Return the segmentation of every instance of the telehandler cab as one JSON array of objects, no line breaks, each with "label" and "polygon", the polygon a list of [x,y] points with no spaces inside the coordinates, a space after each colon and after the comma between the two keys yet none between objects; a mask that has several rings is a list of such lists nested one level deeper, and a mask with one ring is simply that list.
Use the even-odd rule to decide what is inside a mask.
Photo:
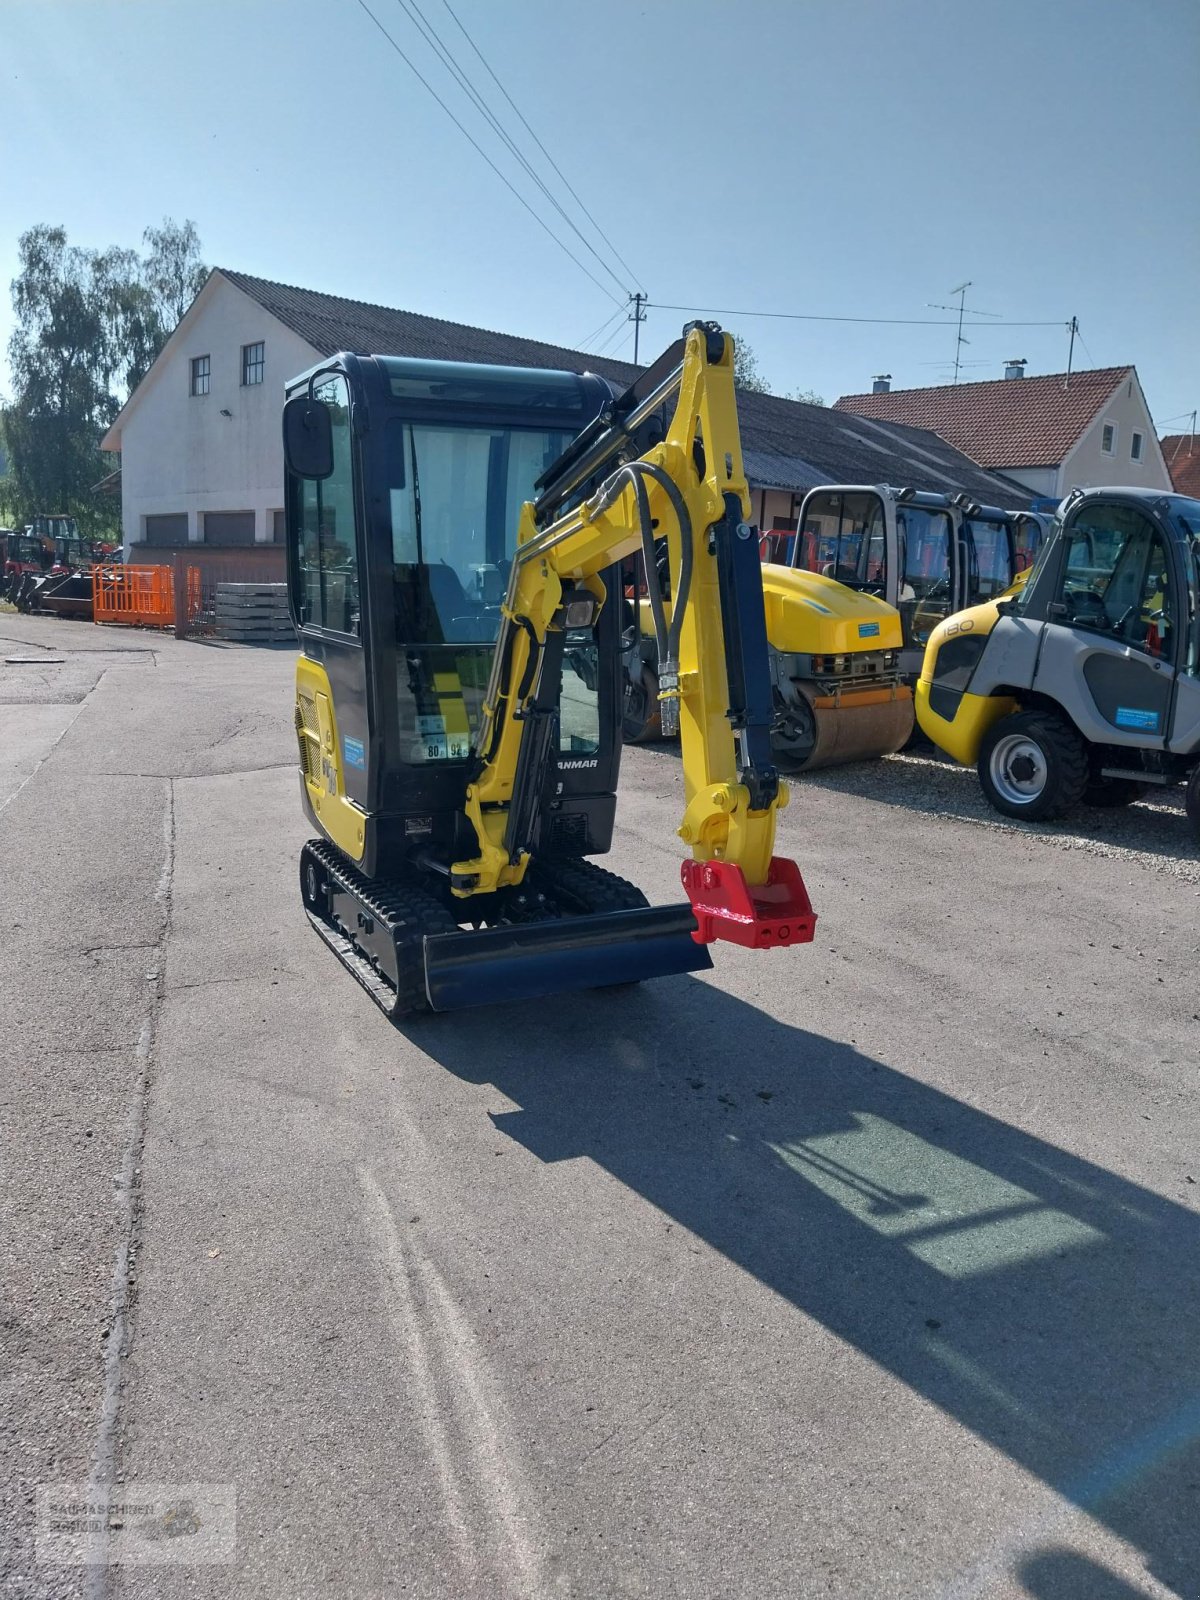
[{"label": "telehandler cab", "polygon": [[[341,354],[293,381],[284,410],[289,597],[300,640],[296,708],[303,809],[323,837],[303,847],[301,895],[313,926],[391,1017],[616,984],[711,966],[707,945],[720,938],[760,950],[812,940],[815,918],[797,866],[773,855],[776,813],[787,797],[770,757],[771,703],[759,558],[750,531],[734,394],[732,341],[714,324],[696,324],[622,396],[596,376]],[[651,909],[638,889],[586,859],[610,849],[621,752],[621,603],[612,571],[636,549],[648,552],[665,529],[673,586],[672,651],[660,678],[665,715],[681,727],[685,807],[679,832],[692,855],[681,867],[687,902]]]},{"label": "telehandler cab", "polygon": [[1055,818],[1078,802],[1109,806],[1129,804],[1151,787],[1186,782],[1187,816],[1200,839],[1200,501],[1178,495],[1135,488],[1094,488],[1068,496],[1031,575],[1018,594],[967,609],[941,623],[931,635],[916,693],[917,717],[928,738],[963,764],[976,764],[986,799],[1004,815],[1033,819]]}]

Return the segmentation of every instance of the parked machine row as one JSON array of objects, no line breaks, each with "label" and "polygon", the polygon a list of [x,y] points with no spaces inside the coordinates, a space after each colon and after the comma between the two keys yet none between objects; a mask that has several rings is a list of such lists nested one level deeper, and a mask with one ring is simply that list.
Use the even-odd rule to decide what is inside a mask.
[{"label": "parked machine row", "polygon": [[[913,734],[913,693],[930,633],[945,616],[1002,592],[1033,562],[1047,522],[1039,515],[977,504],[964,494],[949,495],[878,485],[829,485],[811,490],[801,503],[796,530],[762,535],[763,582],[775,712],[771,746],[780,769],[794,772],[887,754],[902,748]],[[631,632],[626,658],[628,684],[625,736],[632,743],[662,737],[656,706],[658,648],[647,599],[640,598],[636,636]]]}]

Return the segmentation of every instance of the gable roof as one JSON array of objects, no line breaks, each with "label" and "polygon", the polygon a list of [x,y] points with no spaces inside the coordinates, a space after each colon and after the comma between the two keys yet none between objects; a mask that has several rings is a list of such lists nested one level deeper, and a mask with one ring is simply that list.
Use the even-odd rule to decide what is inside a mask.
[{"label": "gable roof", "polygon": [[1163,436],[1159,442],[1173,487],[1176,492],[1200,499],[1200,440],[1194,433]]},{"label": "gable roof", "polygon": [[836,409],[931,428],[985,467],[1059,466],[1121,382],[1134,372],[1127,366],[1039,376],[845,396],[835,402]]},{"label": "gable roof", "polygon": [[[939,492],[963,491],[980,501],[1015,509],[1029,505],[1028,489],[985,470],[927,429],[846,416],[827,408],[749,391],[739,391],[738,404],[746,473],[753,487],[799,492],[827,483],[883,483]],[[343,351],[593,372],[624,389],[642,370],[631,364],[531,339],[270,281],[228,269],[214,268],[196,300],[105,438],[105,448],[118,448],[122,422],[172,349],[176,349],[196,307],[223,278],[307,343],[321,358]]]},{"label": "gable roof", "polygon": [[852,415],[829,408],[753,392],[739,391],[738,406],[746,474],[752,485],[802,492],[826,483],[884,484],[942,493],[962,491],[981,502],[1015,510],[1029,507],[1030,491],[1022,485],[984,469],[931,430]]},{"label": "gable roof", "polygon": [[[979,499],[1008,506],[1027,505],[1028,493],[1020,486],[992,476],[926,429],[853,423],[825,408],[743,390],[738,396],[746,472],[754,485],[798,492],[828,482],[888,482],[937,491],[961,489]],[[281,284],[220,268],[229,280],[326,357],[345,349],[416,357],[597,372],[623,387],[632,382],[640,368],[540,341]]]},{"label": "gable roof", "polygon": [[627,363],[594,356],[540,341],[452,322],[414,312],[367,303],[261,279],[227,269],[215,269],[326,358],[342,351],[563,370],[580,370],[580,365],[625,387],[634,380],[640,368]]}]

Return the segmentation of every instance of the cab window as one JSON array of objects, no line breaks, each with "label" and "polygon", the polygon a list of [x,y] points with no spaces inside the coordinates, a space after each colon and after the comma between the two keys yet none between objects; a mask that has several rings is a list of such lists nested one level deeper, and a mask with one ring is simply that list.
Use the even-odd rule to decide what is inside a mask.
[{"label": "cab window", "polygon": [[315,386],[315,397],[326,405],[331,415],[334,468],[327,480],[299,480],[296,490],[293,515],[299,520],[292,533],[296,543],[299,579],[299,609],[301,624],[357,636],[361,630],[349,409],[346,381],[336,374]]},{"label": "cab window", "polygon": [[1008,522],[969,518],[965,524],[972,544],[975,570],[971,604],[994,598],[1010,585],[1013,575],[1013,560]]},{"label": "cab window", "polygon": [[1109,636],[1157,658],[1170,658],[1175,607],[1167,548],[1152,521],[1134,507],[1104,504],[1087,507],[1069,531],[1059,600],[1065,609],[1059,619],[1066,625]]},{"label": "cab window", "polygon": [[883,508],[878,496],[868,492],[849,493],[829,491],[812,494],[805,505],[804,522],[795,564],[803,569],[816,572],[857,589],[882,589],[886,579],[886,552]]}]

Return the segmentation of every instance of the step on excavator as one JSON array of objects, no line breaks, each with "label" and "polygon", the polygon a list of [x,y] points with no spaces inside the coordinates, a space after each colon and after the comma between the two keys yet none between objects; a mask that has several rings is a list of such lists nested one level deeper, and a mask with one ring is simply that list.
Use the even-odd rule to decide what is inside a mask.
[{"label": "step on excavator", "polygon": [[[1045,519],[972,502],[969,497],[874,485],[829,485],[808,491],[794,527],[762,534],[763,580],[775,716],[771,741],[776,764],[785,772],[815,769],[895,753],[914,732],[913,692],[930,632],[945,615],[1005,590],[1035,556]],[[656,706],[657,660],[663,647],[649,594],[639,601],[639,638],[627,641],[626,742],[641,743],[663,737]],[[642,574],[641,592],[651,588]]]},{"label": "step on excavator", "polygon": [[[777,813],[788,797],[770,755],[772,712],[760,564],[750,525],[734,394],[732,341],[715,323],[696,324],[622,395],[592,375],[343,354],[290,383],[283,416],[289,598],[300,641],[295,711],[303,809],[320,836],[303,847],[299,869],[303,904],[315,930],[391,1018],[628,983],[711,967],[710,945],[721,940],[762,951],[811,941],[816,918],[796,863],[773,854]],[[673,591],[672,646],[660,676],[664,725],[677,725],[682,741],[684,902],[652,908],[639,889],[589,859],[610,849],[621,756],[622,663],[619,565],[637,549],[650,556],[665,529]]]},{"label": "step on excavator", "polygon": [[1125,806],[1155,788],[1185,783],[1187,816],[1200,841],[1200,501],[1155,490],[1095,487],[1067,497],[1036,565],[1019,591],[964,610],[941,622],[930,638],[916,695],[917,715],[926,737],[961,763],[976,765],[985,798],[1003,815],[1031,820],[1053,819],[1080,802],[1105,807]]}]

